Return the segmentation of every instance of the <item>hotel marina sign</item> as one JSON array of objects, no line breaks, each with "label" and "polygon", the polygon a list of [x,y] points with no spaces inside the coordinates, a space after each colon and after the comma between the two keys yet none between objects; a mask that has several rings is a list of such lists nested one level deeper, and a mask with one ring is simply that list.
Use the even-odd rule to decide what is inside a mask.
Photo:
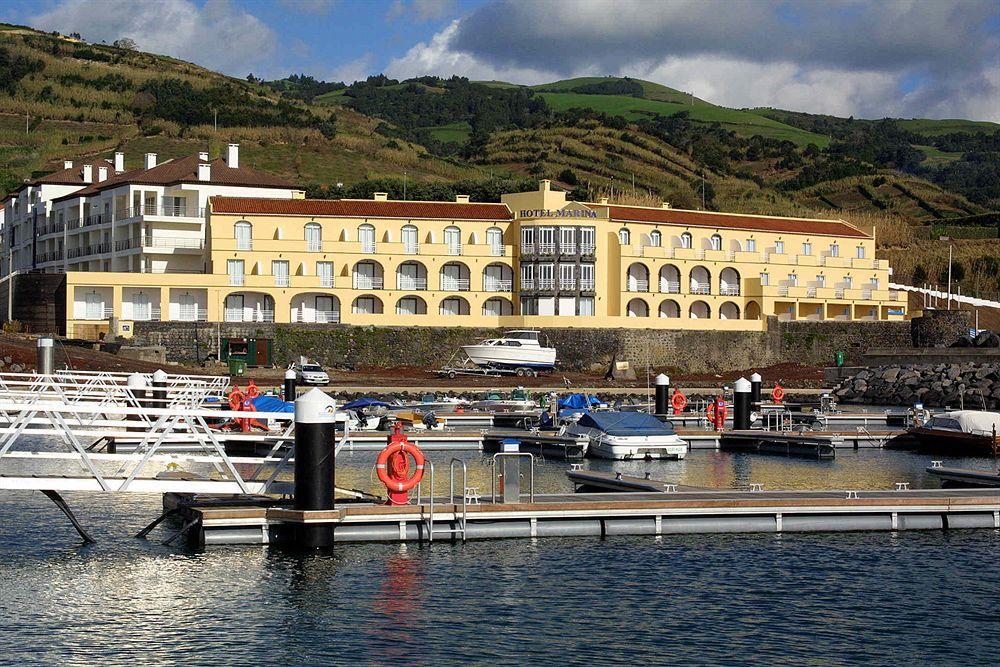
[{"label": "hotel marina sign", "polygon": [[519,218],[598,218],[597,212],[589,209],[523,209],[519,211]]}]

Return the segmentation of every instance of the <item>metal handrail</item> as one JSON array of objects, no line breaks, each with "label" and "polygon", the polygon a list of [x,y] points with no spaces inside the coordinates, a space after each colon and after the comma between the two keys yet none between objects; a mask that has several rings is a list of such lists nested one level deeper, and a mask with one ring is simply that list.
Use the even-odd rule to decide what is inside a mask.
[{"label": "metal handrail", "polygon": [[533,454],[526,452],[501,452],[494,454],[492,460],[492,464],[493,468],[491,476],[491,500],[494,505],[497,501],[496,491],[497,469],[497,462],[499,458],[508,457],[527,457],[529,461],[529,502],[534,502],[534,458]]}]

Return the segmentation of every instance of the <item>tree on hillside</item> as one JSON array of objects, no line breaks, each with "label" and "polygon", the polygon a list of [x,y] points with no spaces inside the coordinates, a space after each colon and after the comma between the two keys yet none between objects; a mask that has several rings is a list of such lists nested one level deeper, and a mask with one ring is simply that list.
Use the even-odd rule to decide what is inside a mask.
[{"label": "tree on hillside", "polygon": [[915,285],[919,285],[926,282],[928,278],[928,273],[923,265],[918,264],[914,268],[911,278],[911,282]]},{"label": "tree on hillside", "polygon": [[112,44],[114,47],[125,50],[136,51],[138,50],[138,44],[132,39],[127,37],[116,40]]},{"label": "tree on hillside", "polygon": [[[951,263],[951,277],[952,283],[960,283],[965,277],[965,269],[959,260],[953,260]],[[949,271],[947,265],[942,271],[938,279],[943,283],[947,283],[949,278]]]}]

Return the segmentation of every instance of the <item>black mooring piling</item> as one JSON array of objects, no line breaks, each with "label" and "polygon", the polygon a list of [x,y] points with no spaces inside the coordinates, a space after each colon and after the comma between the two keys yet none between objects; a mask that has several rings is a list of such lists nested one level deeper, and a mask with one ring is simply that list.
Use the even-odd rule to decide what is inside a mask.
[{"label": "black mooring piling", "polygon": [[[317,389],[313,389],[295,400],[294,505],[295,510],[334,510],[335,449],[334,445],[335,403],[328,395]],[[303,522],[297,525],[296,541],[299,546],[306,548],[333,547],[333,526],[329,524],[312,524]]]},{"label": "black mooring piling", "polygon": [[664,374],[659,374],[655,379],[655,408],[654,413],[660,415],[664,415],[668,414],[669,398],[670,381],[668,376]]},{"label": "black mooring piling", "polygon": [[734,384],[734,423],[733,428],[737,430],[748,430],[751,425],[750,415],[751,409],[752,383],[741,376]]},{"label": "black mooring piling", "polygon": [[750,400],[752,405],[759,406],[761,399],[762,377],[759,373],[755,372],[750,376]]},{"label": "black mooring piling", "polygon": [[284,380],[284,384],[283,389],[285,401],[295,401],[297,397],[296,377],[295,370],[289,369],[285,371]]}]

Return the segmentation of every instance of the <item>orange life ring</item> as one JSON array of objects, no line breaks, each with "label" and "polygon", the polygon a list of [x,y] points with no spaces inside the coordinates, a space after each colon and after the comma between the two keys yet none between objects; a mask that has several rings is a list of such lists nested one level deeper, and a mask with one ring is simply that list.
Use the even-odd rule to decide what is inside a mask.
[{"label": "orange life ring", "polygon": [[229,406],[232,411],[242,411],[244,400],[244,393],[237,387],[233,387],[229,393],[228,402]]},{"label": "orange life ring", "polygon": [[776,384],[773,389],[771,394],[774,401],[780,403],[785,396],[785,392],[780,384]]},{"label": "orange life ring", "polygon": [[675,413],[683,412],[687,405],[687,400],[685,395],[677,389],[672,396],[671,403]]},{"label": "orange life ring", "polygon": [[715,419],[716,406],[715,401],[711,401],[708,405],[706,409],[706,417],[710,423],[714,423]]},{"label": "orange life ring", "polygon": [[249,380],[246,391],[248,398],[254,398],[260,395],[259,388],[253,380]]},{"label": "orange life ring", "polygon": [[[379,479],[390,492],[400,493],[408,491],[415,487],[421,480],[424,472],[425,458],[422,451],[403,437],[399,439],[394,438],[380,453],[376,462],[376,473]],[[393,472],[398,474],[400,470],[405,470],[405,457],[408,453],[414,459],[415,471],[412,477],[402,479]],[[393,469],[389,469],[390,457],[392,457]]]}]

